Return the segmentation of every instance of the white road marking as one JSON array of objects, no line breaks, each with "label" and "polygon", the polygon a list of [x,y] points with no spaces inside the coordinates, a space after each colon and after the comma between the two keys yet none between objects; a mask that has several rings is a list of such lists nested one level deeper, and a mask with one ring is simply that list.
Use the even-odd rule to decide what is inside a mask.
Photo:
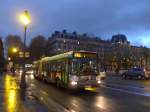
[{"label": "white road marking", "polygon": [[121,89],[110,87],[102,85],[102,87],[108,88],[114,90],[127,93],[130,94],[134,94],[143,96],[150,97],[150,94],[146,93],[139,93],[134,91],[130,91]]},{"label": "white road marking", "polygon": [[136,89],[141,90],[150,90],[150,87],[139,87],[131,85],[122,85],[110,83],[109,84],[105,83],[101,83],[104,85],[108,85],[109,86],[110,85],[111,86],[124,87]]}]

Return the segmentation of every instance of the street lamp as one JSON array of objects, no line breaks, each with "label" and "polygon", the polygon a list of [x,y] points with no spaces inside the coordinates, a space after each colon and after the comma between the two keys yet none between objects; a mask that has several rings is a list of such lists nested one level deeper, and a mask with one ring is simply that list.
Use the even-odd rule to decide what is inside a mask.
[{"label": "street lamp", "polygon": [[19,52],[18,51],[18,49],[16,48],[12,48],[12,52],[15,53]]},{"label": "street lamp", "polygon": [[11,61],[11,59],[12,58],[8,57],[8,61]]},{"label": "street lamp", "polygon": [[17,54],[19,49],[16,47],[10,47],[9,50],[9,56],[11,57],[8,57],[8,61],[12,61],[13,66],[12,67],[13,72],[12,70],[13,74],[14,75],[15,75],[15,71],[16,61]]},{"label": "street lamp", "polygon": [[30,18],[29,12],[26,10],[20,15],[20,20],[24,26],[24,39],[23,43],[24,41],[23,46],[23,56],[24,54],[23,59],[24,57],[23,62],[23,73],[21,77],[21,85],[20,83],[21,88],[25,89],[26,85],[25,76],[25,59],[26,45],[26,38],[27,28],[31,21]]},{"label": "street lamp", "polygon": [[26,9],[20,16],[20,21],[24,24],[22,25],[28,26],[26,25],[30,24],[30,20],[31,22],[29,13]]},{"label": "street lamp", "polygon": [[27,27],[30,23],[31,19],[30,21],[30,16],[28,11],[26,10],[21,14],[20,19],[20,20],[24,26],[24,43],[23,50],[25,55],[25,49],[26,51],[25,47],[26,49],[26,37]]}]

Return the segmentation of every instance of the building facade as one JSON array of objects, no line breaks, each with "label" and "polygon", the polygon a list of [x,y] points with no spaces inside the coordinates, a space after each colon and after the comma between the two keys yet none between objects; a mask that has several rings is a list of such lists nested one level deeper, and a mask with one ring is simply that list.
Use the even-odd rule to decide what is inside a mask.
[{"label": "building facade", "polygon": [[[51,56],[62,53],[74,50],[74,51],[78,51],[81,50],[97,52],[99,57],[100,62],[102,67],[112,68],[114,69],[118,67],[121,68],[127,68],[133,66],[146,66],[146,63],[148,67],[149,65],[149,55],[148,53],[150,50],[142,47],[139,47],[130,45],[130,42],[128,41],[126,36],[121,34],[114,35],[110,41],[103,40],[97,37],[86,34],[77,34],[76,32],[70,33],[69,33],[65,30],[61,31],[63,32],[57,31],[55,31],[48,40],[47,49],[47,56]],[[144,60],[144,57],[148,59],[145,60],[147,60],[146,62],[142,61]],[[145,56],[144,56],[143,52],[145,51]]]},{"label": "building facade", "polygon": [[[112,50],[113,58],[113,62],[115,62],[115,65],[119,66],[119,68],[129,68],[134,66],[135,67],[148,67],[149,69],[150,65],[150,49],[145,47],[141,46],[140,47],[131,45],[130,43],[125,36],[126,35],[123,35],[119,34],[114,36],[111,38],[118,41],[112,41]],[[122,36],[122,40],[121,38]]]},{"label": "building facade", "polygon": [[49,36],[48,43],[47,52],[50,56],[65,52],[73,50],[76,51],[82,50],[91,51],[97,52],[100,55],[98,56],[104,57],[104,53],[109,52],[110,48],[111,48],[110,43],[109,41],[105,41],[100,39],[96,37],[91,37],[86,34],[82,34],[82,35],[76,33],[76,32],[71,33],[67,33],[65,30],[61,32],[57,31],[55,33],[54,32],[50,38]]}]

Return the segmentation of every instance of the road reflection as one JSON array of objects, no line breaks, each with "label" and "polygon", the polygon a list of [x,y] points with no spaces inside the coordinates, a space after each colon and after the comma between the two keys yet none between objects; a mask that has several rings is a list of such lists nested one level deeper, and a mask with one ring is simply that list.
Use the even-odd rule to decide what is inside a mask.
[{"label": "road reflection", "polygon": [[108,102],[107,101],[105,98],[106,97],[101,96],[97,96],[95,99],[96,101],[95,102],[96,106],[97,106],[102,109],[104,110],[107,109]]},{"label": "road reflection", "polygon": [[[78,102],[80,101],[75,98],[71,98],[73,99],[70,99],[70,105],[71,103],[70,109],[71,107],[70,111],[72,112],[76,112],[77,109],[78,110],[82,109],[81,108],[81,104],[80,106],[81,102]],[[76,110],[75,110],[75,109],[76,109]]]},{"label": "road reflection", "polygon": [[16,82],[13,80],[15,80],[12,76],[6,75],[5,80],[5,88],[6,102],[7,103],[6,107],[8,112],[15,112],[15,110],[17,103],[17,92],[18,94],[17,87],[18,89]]},{"label": "road reflection", "polygon": [[28,79],[34,80],[34,75],[33,74],[29,74],[25,76],[27,80]]}]

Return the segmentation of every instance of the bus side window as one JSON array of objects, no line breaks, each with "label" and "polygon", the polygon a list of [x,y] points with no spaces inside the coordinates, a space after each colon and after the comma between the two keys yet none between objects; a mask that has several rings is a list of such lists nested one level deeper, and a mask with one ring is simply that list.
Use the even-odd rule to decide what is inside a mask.
[{"label": "bus side window", "polygon": [[59,71],[63,72],[64,70],[64,66],[63,68],[64,64],[63,66],[63,61],[58,63],[60,63],[60,68],[61,70]]},{"label": "bus side window", "polygon": [[53,70],[51,71],[56,72],[56,64],[54,62],[52,68]]},{"label": "bus side window", "polygon": [[42,71],[44,71],[44,63],[42,63]]},{"label": "bus side window", "polygon": [[69,65],[69,62],[67,61],[65,61],[65,69],[67,73],[70,73],[71,71],[71,66],[67,66]]},{"label": "bus side window", "polygon": [[73,70],[72,66],[73,68],[71,60],[67,60],[69,61],[66,61],[65,68],[66,66],[66,72],[70,74],[71,72],[72,74],[72,68]]},{"label": "bus side window", "polygon": [[57,63],[57,72],[61,72],[62,66],[61,68],[61,63],[59,63],[61,62]]},{"label": "bus side window", "polygon": [[55,69],[55,64],[53,63],[51,63],[52,67],[51,65],[51,72],[54,72],[55,71],[54,67]]},{"label": "bus side window", "polygon": [[48,67],[48,72],[51,72],[51,64],[49,62]]},{"label": "bus side window", "polygon": [[49,63],[46,63],[46,71],[49,72]]}]

